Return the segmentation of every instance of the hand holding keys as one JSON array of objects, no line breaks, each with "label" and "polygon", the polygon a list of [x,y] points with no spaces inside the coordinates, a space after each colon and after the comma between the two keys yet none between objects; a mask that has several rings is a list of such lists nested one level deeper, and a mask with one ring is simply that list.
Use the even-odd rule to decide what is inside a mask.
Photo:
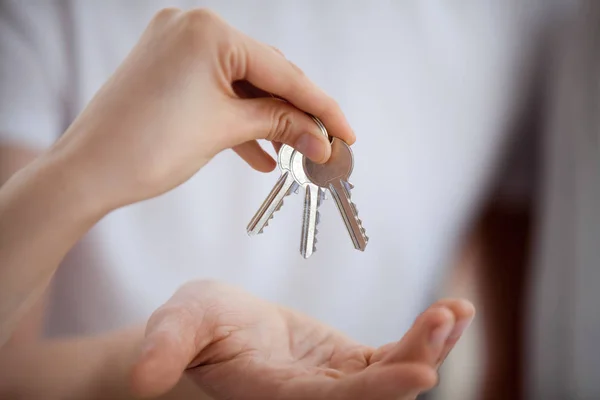
[{"label": "hand holding keys", "polygon": [[[275,212],[281,208],[284,198],[292,191],[301,185],[305,190],[305,197],[300,252],[304,258],[309,258],[316,249],[316,236],[319,219],[319,213],[318,209],[324,197],[324,189],[328,189],[331,193],[354,245],[356,249],[363,251],[366,247],[368,240],[355,206],[351,201],[350,191],[353,187],[348,181],[353,169],[353,155],[349,146],[341,140],[334,138],[332,142],[332,151],[330,159],[324,164],[318,164],[314,163],[289,146],[283,145],[278,154],[278,165],[281,171],[281,176],[247,227],[248,235],[261,234]],[[328,136],[327,130],[319,119],[313,116],[313,119],[321,129],[324,135]]]}]

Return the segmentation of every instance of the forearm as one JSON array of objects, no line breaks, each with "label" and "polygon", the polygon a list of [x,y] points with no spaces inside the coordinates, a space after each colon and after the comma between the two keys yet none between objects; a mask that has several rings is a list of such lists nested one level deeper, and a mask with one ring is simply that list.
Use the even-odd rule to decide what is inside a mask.
[{"label": "forearm", "polygon": [[102,215],[96,201],[87,197],[85,178],[80,175],[76,168],[70,168],[59,159],[47,156],[38,159],[14,175],[0,188],[0,347],[5,344],[22,317],[36,301],[43,292],[63,257],[76,242]]},{"label": "forearm", "polygon": [[[103,399],[124,400],[136,398],[131,394],[130,385],[131,370],[139,353],[144,335],[144,328],[140,326],[100,336],[74,339],[42,341],[32,345],[5,347],[0,353],[0,398],[22,399],[33,400],[40,399],[49,400],[82,399],[88,400]],[[197,386],[187,379],[184,375],[177,386],[159,399],[163,400],[188,399],[210,400]]]},{"label": "forearm", "polygon": [[100,398],[123,399],[128,398],[128,372],[136,357],[143,334],[143,328],[137,327],[131,329],[96,337],[77,339],[41,341],[27,346],[6,346],[0,354],[0,398],[31,399],[93,399]]}]

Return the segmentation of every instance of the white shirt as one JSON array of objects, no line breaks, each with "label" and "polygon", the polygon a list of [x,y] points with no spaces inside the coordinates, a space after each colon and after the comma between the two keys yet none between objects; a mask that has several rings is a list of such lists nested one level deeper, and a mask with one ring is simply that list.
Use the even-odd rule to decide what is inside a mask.
[{"label": "white shirt", "polygon": [[255,38],[279,48],[340,103],[357,135],[353,193],[370,240],[365,253],[355,252],[332,200],[322,205],[317,252],[307,261],[298,254],[303,196],[291,195],[260,238],[246,236],[245,226],[274,183],[278,174],[260,175],[229,151],[222,153],[184,185],[163,196],[112,212],[90,231],[65,260],[56,277],[48,329],[50,335],[96,333],[143,320],[185,281],[197,278],[212,278],[237,284],[262,297],[294,307],[340,329],[356,339],[376,346],[399,338],[428,303],[445,267],[451,262],[459,240],[487,190],[529,88],[536,47],[549,2],[487,1],[453,3],[441,0],[425,0],[410,2],[376,1],[116,1],[91,2],[86,0],[21,2],[15,0],[0,3],[0,141],[44,149],[58,137],[124,58],[156,11],[165,6],[209,6],[230,23]]}]

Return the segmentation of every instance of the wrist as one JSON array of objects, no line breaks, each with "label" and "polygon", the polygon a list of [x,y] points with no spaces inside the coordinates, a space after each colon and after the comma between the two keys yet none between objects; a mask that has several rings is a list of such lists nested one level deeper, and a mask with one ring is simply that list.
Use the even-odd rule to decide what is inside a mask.
[{"label": "wrist", "polygon": [[133,167],[135,155],[127,159],[127,151],[122,151],[113,145],[108,145],[103,139],[103,130],[108,128],[102,127],[95,127],[89,123],[80,123],[76,121],[71,126],[46,154],[41,161],[44,165],[43,169],[48,169],[53,178],[65,183],[72,199],[79,199],[77,205],[73,205],[80,214],[98,219],[117,209],[144,199],[143,176],[138,181],[129,179],[129,170]]},{"label": "wrist", "polygon": [[109,200],[90,170],[87,160],[78,153],[59,146],[55,146],[39,158],[32,166],[32,178],[36,184],[41,185],[41,190],[48,193],[48,195],[60,202],[61,210],[57,210],[75,224],[94,224],[112,210]]},{"label": "wrist", "polygon": [[66,156],[59,151],[50,150],[31,164],[31,169],[27,178],[31,186],[36,186],[38,191],[53,204],[53,209],[66,223],[76,226],[85,226],[90,227],[110,211],[104,198],[97,189],[95,180],[88,173],[83,163],[79,163],[77,159]]}]

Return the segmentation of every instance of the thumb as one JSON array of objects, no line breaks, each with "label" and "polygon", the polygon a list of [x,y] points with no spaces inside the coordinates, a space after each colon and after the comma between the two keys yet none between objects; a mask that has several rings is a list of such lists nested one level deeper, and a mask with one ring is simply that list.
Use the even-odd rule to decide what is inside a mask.
[{"label": "thumb", "polygon": [[323,163],[329,159],[331,152],[331,147],[328,139],[314,120],[308,115],[287,102],[274,98],[258,98],[252,99],[240,100],[238,104],[242,110],[244,121],[248,121],[244,133],[246,141],[258,139],[266,139],[270,141],[284,143],[291,146],[314,162]]},{"label": "thumb", "polygon": [[352,375],[345,379],[342,379],[334,394],[327,398],[334,399],[375,399],[379,400],[388,399],[415,399],[418,395],[431,389],[438,383],[438,377],[435,369],[424,364],[414,363],[401,363],[403,364],[381,365],[376,368],[368,368],[358,374]]},{"label": "thumb", "polygon": [[210,325],[201,309],[192,309],[182,304],[172,305],[170,301],[153,313],[148,322],[145,337],[141,349],[141,353],[133,367],[131,378],[132,389],[135,394],[142,397],[154,397],[162,395],[174,387],[180,379],[184,371],[200,351],[210,344],[212,340]]}]

